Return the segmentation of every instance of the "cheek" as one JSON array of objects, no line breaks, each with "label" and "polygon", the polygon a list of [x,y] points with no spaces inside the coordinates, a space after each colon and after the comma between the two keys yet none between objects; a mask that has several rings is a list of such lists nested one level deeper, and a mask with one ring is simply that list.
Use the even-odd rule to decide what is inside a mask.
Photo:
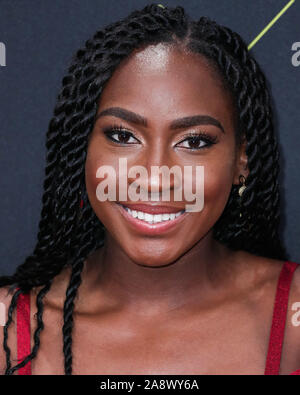
[{"label": "cheek", "polygon": [[[220,163],[219,165],[209,166],[205,166],[204,173],[205,180],[204,183],[204,209],[207,208],[210,212],[219,217],[222,213],[228,200],[232,188],[234,169],[234,164],[232,160],[228,163]],[[215,218],[216,221],[219,218]]]},{"label": "cheek", "polygon": [[204,166],[204,205],[202,211],[195,213],[191,213],[191,222],[187,224],[189,229],[184,230],[190,235],[189,241],[192,246],[195,243],[211,230],[222,214],[228,200],[232,186],[233,178],[233,173],[234,165],[232,161],[226,164],[206,163]]},{"label": "cheek", "polygon": [[115,168],[115,161],[113,156],[108,155],[104,152],[100,152],[96,145],[91,144],[88,149],[86,161],[85,166],[85,177],[87,193],[90,203],[93,209],[100,220],[102,220],[105,213],[106,202],[102,202],[97,199],[96,193],[97,187],[103,178],[97,178],[97,170],[102,166],[110,166]]},{"label": "cheek", "polygon": [[[92,208],[96,215],[106,228],[109,229],[114,228],[112,219],[115,214],[114,209],[112,212],[112,204],[114,204],[115,198],[108,198],[108,200],[102,201],[97,198],[97,188],[104,179],[106,184],[108,180],[112,182],[110,185],[110,191],[113,191],[115,185],[116,197],[118,201],[119,187],[118,188],[119,173],[119,163],[120,155],[110,150],[103,149],[103,147],[99,150],[99,144],[92,141],[87,152],[87,155],[85,165],[85,179],[88,198]],[[115,175],[115,180],[113,176],[107,180],[107,173],[102,177],[97,177],[97,172],[99,168],[105,166],[109,166]],[[105,193],[107,193],[109,189],[105,189]]]},{"label": "cheek", "polygon": [[96,198],[96,191],[97,185],[99,181],[96,177],[97,170],[102,163],[103,165],[103,160],[99,160],[101,159],[93,153],[95,152],[91,150],[89,150],[87,156],[85,166],[85,175],[87,192],[90,202],[93,204]]}]

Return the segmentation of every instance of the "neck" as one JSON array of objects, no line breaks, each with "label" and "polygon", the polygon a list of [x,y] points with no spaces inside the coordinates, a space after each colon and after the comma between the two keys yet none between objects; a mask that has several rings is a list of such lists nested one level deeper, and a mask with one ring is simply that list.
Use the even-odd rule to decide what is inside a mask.
[{"label": "neck", "polygon": [[88,280],[86,284],[86,291],[101,289],[101,296],[125,308],[132,309],[136,312],[151,314],[169,311],[188,304],[192,305],[201,300],[205,301],[212,292],[220,294],[218,290],[225,276],[224,270],[229,271],[224,263],[229,261],[230,251],[224,246],[213,239],[211,233],[209,233],[186,253],[170,264],[158,267],[143,266],[132,261],[110,236],[106,239],[105,246],[98,250],[92,259],[93,263],[86,273]]}]

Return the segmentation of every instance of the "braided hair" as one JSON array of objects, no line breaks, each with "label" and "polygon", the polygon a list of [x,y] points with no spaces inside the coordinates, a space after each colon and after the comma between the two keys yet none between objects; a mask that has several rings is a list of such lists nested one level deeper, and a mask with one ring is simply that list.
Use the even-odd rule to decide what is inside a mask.
[{"label": "braided hair", "polygon": [[[63,346],[65,374],[72,375],[72,336],[74,303],[80,283],[85,257],[104,244],[105,230],[88,201],[85,186],[85,166],[88,138],[92,130],[102,90],[118,65],[136,49],[152,44],[165,43],[182,46],[191,52],[203,55],[218,73],[223,84],[231,94],[237,119],[235,134],[238,142],[245,138],[249,173],[246,182],[246,189],[240,198],[237,192],[238,185],[233,185],[228,201],[221,216],[213,227],[214,238],[232,249],[242,249],[254,254],[277,259],[286,259],[286,254],[278,234],[280,214],[279,197],[279,156],[277,142],[273,128],[271,100],[264,74],[255,60],[248,51],[246,44],[238,34],[206,17],[202,17],[197,21],[192,21],[181,6],[163,8],[155,4],[149,4],[142,9],[134,11],[127,17],[111,24],[96,32],[73,57],[68,72],[62,79],[62,85],[46,137],[47,153],[41,215],[36,245],[32,254],[18,267],[13,275],[0,277],[0,286],[9,286],[13,293],[4,330],[3,346],[6,354],[6,374],[12,374],[36,356],[40,344],[39,337],[43,327],[43,298],[50,288],[53,279],[67,266],[72,268],[63,309]],[[36,298],[37,310],[37,327],[34,334],[34,343],[32,351],[26,358],[15,366],[11,367],[10,350],[7,343],[8,331],[19,294],[40,286],[42,287]],[[80,199],[86,203],[81,208]]]}]

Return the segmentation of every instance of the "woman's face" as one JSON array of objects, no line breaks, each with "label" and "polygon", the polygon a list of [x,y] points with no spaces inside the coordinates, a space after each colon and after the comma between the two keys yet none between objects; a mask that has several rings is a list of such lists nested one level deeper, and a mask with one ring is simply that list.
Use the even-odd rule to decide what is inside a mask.
[{"label": "woman's face", "polygon": [[[239,174],[245,174],[246,159],[243,146],[237,148],[234,132],[234,116],[229,94],[223,89],[217,76],[202,56],[160,44],[136,51],[119,66],[105,86],[100,98],[97,118],[92,132],[90,136],[86,162],[86,184],[89,200],[94,211],[108,232],[107,236],[136,263],[151,266],[161,266],[171,263],[181,256],[203,238],[211,236],[212,227],[221,215],[228,199],[233,184],[239,184]],[[189,212],[183,211],[190,201],[185,200],[175,201],[174,188],[178,185],[175,177],[171,177],[169,187],[163,186],[161,177],[159,183],[151,174],[151,166],[166,166],[170,169],[177,165],[182,171],[184,185],[184,166],[193,166],[193,192],[195,192],[195,166],[204,166],[204,205],[201,211]],[[138,174],[140,186],[137,192],[149,193],[148,198],[135,202],[128,198],[119,200],[119,158],[126,158],[128,171],[132,166],[142,166],[148,171],[148,178],[143,174]],[[116,175],[116,201],[99,201],[96,194],[98,184],[104,180],[105,176],[98,178],[97,169],[104,165],[113,167]],[[193,118],[193,123],[178,122],[174,128],[175,120],[199,115],[211,118]],[[102,111],[117,107],[137,114],[134,119],[124,112]],[[162,193],[166,188],[170,190],[170,201],[162,201]],[[135,178],[131,177],[126,180],[126,187],[137,185],[133,182]],[[208,138],[188,136],[205,132]],[[158,193],[151,199],[151,188]],[[126,131],[111,130],[116,126]],[[146,216],[140,213],[151,213],[155,217]],[[174,217],[171,213],[181,213]],[[131,208],[131,213],[125,208]]]}]

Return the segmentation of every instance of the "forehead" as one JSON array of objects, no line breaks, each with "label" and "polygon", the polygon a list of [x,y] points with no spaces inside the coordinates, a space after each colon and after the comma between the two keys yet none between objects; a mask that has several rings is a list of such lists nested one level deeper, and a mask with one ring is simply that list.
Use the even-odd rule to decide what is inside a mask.
[{"label": "forehead", "polygon": [[217,115],[230,120],[232,115],[231,96],[222,86],[220,76],[210,65],[207,59],[202,55],[191,53],[177,47],[162,44],[148,46],[142,49],[136,50],[127,58],[122,61],[106,84],[101,95],[99,105],[100,109],[116,105],[125,107],[147,117],[169,115],[174,118],[198,111],[212,115]]}]

